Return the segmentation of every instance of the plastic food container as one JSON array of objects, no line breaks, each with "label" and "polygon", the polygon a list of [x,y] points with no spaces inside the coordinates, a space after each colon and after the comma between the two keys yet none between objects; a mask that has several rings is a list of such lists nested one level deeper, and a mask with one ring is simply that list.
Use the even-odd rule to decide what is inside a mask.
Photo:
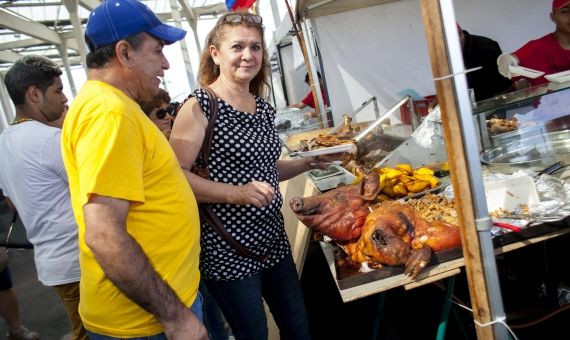
[{"label": "plastic food container", "polygon": [[522,205],[530,209],[531,207],[539,202],[539,197],[533,179],[529,176],[520,176],[518,177],[514,177],[501,181],[486,183],[484,184],[488,211],[491,212],[500,210],[511,212],[515,212],[521,209]]}]

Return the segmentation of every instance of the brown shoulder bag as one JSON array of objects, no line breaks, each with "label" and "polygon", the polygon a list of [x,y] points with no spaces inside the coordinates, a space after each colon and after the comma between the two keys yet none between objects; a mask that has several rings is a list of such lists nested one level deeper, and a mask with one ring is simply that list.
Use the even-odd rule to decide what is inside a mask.
[{"label": "brown shoulder bag", "polygon": [[[214,127],[218,113],[218,106],[217,97],[213,91],[210,88],[206,87],[202,89],[207,93],[209,100],[210,115],[203,142],[199,155],[201,156],[202,164],[198,165],[196,161],[192,167],[191,171],[202,178],[209,179],[208,166],[208,161],[210,153]],[[227,231],[218,217],[208,203],[199,203],[199,209],[201,218],[217,232],[230,246],[236,250],[239,255],[263,262],[267,259],[267,255],[262,256],[255,254],[246,248],[231,236]]]}]

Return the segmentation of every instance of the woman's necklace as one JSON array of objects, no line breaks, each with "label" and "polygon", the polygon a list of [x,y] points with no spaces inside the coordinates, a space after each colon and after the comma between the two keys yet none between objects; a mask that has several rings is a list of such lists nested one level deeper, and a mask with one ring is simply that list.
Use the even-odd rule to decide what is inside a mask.
[{"label": "woman's necklace", "polygon": [[22,118],[20,119],[14,120],[11,125],[14,125],[29,121],[34,121],[34,119],[28,118]]}]

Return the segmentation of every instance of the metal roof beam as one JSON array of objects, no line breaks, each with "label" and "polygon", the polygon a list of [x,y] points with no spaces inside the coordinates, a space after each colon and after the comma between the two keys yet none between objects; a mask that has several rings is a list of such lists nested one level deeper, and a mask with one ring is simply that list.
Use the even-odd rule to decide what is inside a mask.
[{"label": "metal roof beam", "polygon": [[187,0],[178,0],[179,5],[180,3],[181,8],[181,12],[186,16],[187,20],[197,20],[196,15],[194,12],[193,8],[187,3]]},{"label": "metal roof beam", "polygon": [[57,32],[45,26],[32,21],[25,20],[14,15],[9,14],[6,11],[0,10],[0,18],[1,26],[12,30],[18,32],[25,34],[29,36],[47,41],[58,45],[62,44],[62,40]]},{"label": "metal roof beam", "polygon": [[6,8],[10,7],[11,8],[32,7],[56,6],[60,6],[62,4],[58,1],[48,2],[30,2],[16,1],[13,1],[1,4],[0,3],[0,8]]},{"label": "metal roof beam", "polygon": [[23,55],[10,51],[0,51],[0,61],[8,62],[13,63],[20,58],[24,56]]},{"label": "metal roof beam", "polygon": [[[82,0],[63,0],[63,2],[70,15],[70,18],[73,24],[74,29],[73,31],[75,39],[73,40],[65,41],[65,43],[73,42],[79,48],[79,52],[83,60],[85,60],[87,53],[87,49],[84,42],[84,35],[82,26],[81,21],[78,15],[78,4]],[[62,51],[67,51],[67,49],[63,47]],[[87,69],[85,65],[85,70],[87,73]]]},{"label": "metal roof beam", "polygon": [[100,1],[98,0],[79,0],[79,5],[84,8],[90,11],[97,7],[100,3]]},{"label": "metal roof beam", "polygon": [[23,39],[4,43],[0,43],[0,50],[8,50],[16,48],[28,47],[47,44],[44,40],[34,38],[30,38],[28,39]]}]

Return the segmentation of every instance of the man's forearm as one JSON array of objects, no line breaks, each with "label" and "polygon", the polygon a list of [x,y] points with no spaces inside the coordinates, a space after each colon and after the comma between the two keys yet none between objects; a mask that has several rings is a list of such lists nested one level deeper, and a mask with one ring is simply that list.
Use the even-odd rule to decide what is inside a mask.
[{"label": "man's forearm", "polygon": [[92,249],[98,262],[109,279],[128,297],[144,309],[156,316],[160,322],[171,322],[177,319],[186,308],[172,289],[154,270],[146,256],[137,242],[128,235],[125,235],[124,239],[118,241],[116,245],[111,246],[107,242],[107,250],[101,249]]},{"label": "man's forearm", "polygon": [[86,228],[85,235],[85,242],[92,251],[96,259],[108,278],[130,299],[152,314],[162,323],[174,322],[188,311],[176,294],[167,283],[163,281],[153,268],[139,244],[127,233],[125,223],[129,208],[128,202],[101,197],[96,197],[97,203],[88,203],[84,208]]}]

